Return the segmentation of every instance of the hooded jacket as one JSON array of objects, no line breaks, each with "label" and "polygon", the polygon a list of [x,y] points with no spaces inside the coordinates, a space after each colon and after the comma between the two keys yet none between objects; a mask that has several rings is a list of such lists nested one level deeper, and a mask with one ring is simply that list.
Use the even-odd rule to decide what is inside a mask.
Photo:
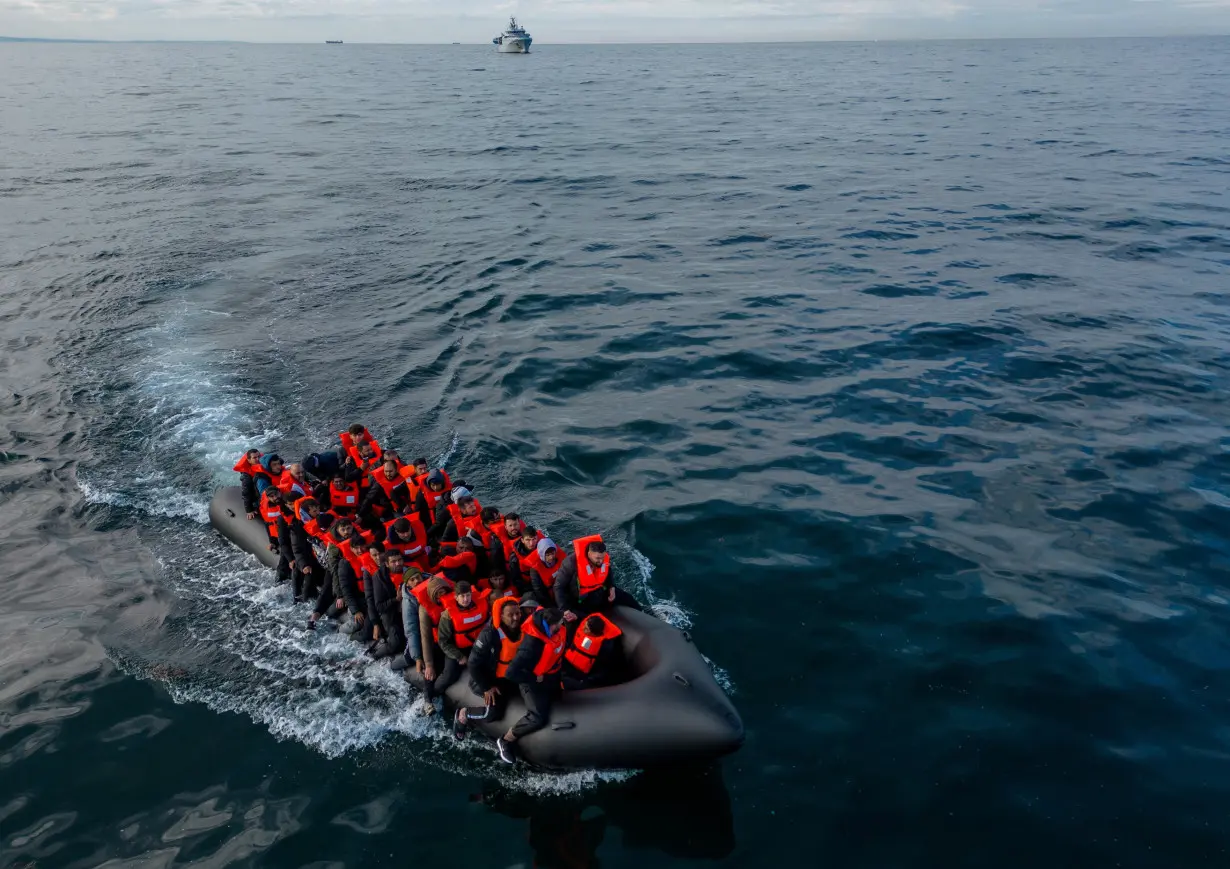
[{"label": "hooded jacket", "polygon": [[[496,685],[497,680],[496,673],[501,648],[504,629],[501,625],[501,617],[506,606],[518,606],[515,598],[509,597],[500,607],[483,629],[470,652],[467,667],[469,673],[471,689],[480,697],[488,690]],[[519,625],[515,634],[509,638],[515,641],[522,635]]]}]

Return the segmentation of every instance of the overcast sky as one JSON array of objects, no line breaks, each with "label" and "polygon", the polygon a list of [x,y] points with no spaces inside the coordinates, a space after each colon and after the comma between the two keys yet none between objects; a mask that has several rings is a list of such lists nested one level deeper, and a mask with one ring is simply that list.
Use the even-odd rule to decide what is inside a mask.
[{"label": "overcast sky", "polygon": [[353,42],[485,42],[498,32],[511,12],[518,15],[540,44],[576,42],[735,41],[1032,36],[1152,35],[1230,33],[1230,0],[0,0],[0,36],[123,39],[227,39],[279,42],[317,42],[330,37]]}]

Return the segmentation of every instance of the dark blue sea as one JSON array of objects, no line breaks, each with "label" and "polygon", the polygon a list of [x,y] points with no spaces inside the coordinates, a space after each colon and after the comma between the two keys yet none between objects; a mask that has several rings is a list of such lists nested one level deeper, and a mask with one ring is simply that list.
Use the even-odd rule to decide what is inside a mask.
[{"label": "dark blue sea", "polygon": [[[544,37],[531,56],[501,56],[484,46],[2,45],[0,60],[0,866],[24,869],[223,867],[545,867],[808,866],[862,869],[1227,866],[1230,832],[1230,39],[1195,39],[672,46],[552,46]],[[439,724],[410,713],[410,689],[336,633],[303,631],[307,609],[207,525],[207,501],[252,444],[297,459],[357,420],[406,455],[424,454],[469,480],[484,503],[519,512],[561,540],[599,530],[611,544],[617,580],[662,617],[690,630],[746,722],[746,746],[716,766],[688,771],[547,773],[503,766],[480,739],[457,748]]]}]

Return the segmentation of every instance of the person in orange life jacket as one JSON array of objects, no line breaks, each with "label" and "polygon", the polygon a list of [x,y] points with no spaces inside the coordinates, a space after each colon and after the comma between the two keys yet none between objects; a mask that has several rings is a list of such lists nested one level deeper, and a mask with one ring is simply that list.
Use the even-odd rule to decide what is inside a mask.
[{"label": "person in orange life jacket", "polygon": [[555,575],[559,568],[560,561],[558,548],[550,538],[544,537],[537,541],[534,558],[529,559],[531,570],[531,586],[534,596],[541,601],[545,601],[552,606],[555,602],[553,589]]},{"label": "person in orange life jacket", "polygon": [[[438,643],[438,627],[444,611],[443,598],[452,593],[452,585],[448,580],[437,576],[425,583],[421,583],[413,590],[418,606],[419,628],[421,646],[422,673],[424,680],[428,687],[426,694],[430,695],[430,686],[436,679],[440,672],[439,667],[443,654]],[[430,715],[430,709],[423,710]]]},{"label": "person in orange life jacket", "polygon": [[295,497],[308,496],[315,497],[315,485],[306,474],[301,463],[293,463],[288,466],[277,482],[278,488],[282,490],[284,495],[291,495]]},{"label": "person in orange life jacket", "polygon": [[427,695],[429,700],[440,695],[460,678],[462,668],[466,665],[475,641],[489,619],[489,592],[475,592],[469,582],[461,581],[456,584],[453,595],[441,598],[445,608],[440,618],[438,628],[438,641],[445,657],[443,670],[431,685]]},{"label": "person in orange life jacket", "polygon": [[464,534],[470,523],[479,524],[481,506],[474,498],[469,488],[462,484],[458,484],[438,500],[434,522],[428,530],[428,535],[442,554],[451,553],[456,540]]},{"label": "person in orange life jacket", "polygon": [[430,530],[436,521],[436,512],[440,502],[446,498],[451,485],[451,481],[448,474],[441,469],[434,469],[424,476],[419,476],[416,480],[419,490],[415,503],[415,507],[425,528]]},{"label": "person in orange life jacket", "polygon": [[421,672],[423,667],[422,655],[422,644],[419,625],[419,608],[415,590],[429,577],[416,566],[405,564],[402,583],[399,587],[397,596],[401,611],[402,626],[405,639],[404,654],[394,657],[390,667],[397,672],[412,667]]},{"label": "person in orange life jacket", "polygon": [[352,456],[357,467],[365,473],[370,474],[379,469],[383,462],[383,456],[374,449],[370,443],[363,443],[358,448],[355,454]]},{"label": "person in orange life jacket", "polygon": [[376,508],[380,517],[387,520],[394,511],[399,515],[408,511],[410,507],[409,491],[405,479],[401,474],[391,451],[385,453],[384,462],[369,475],[372,482],[359,508],[360,512],[365,515]]},{"label": "person in orange life jacket", "polygon": [[316,480],[328,482],[332,476],[341,470],[344,454],[337,451],[327,451],[322,453],[310,453],[302,460],[301,464],[305,472]]},{"label": "person in orange life jacket", "polygon": [[481,518],[482,524],[486,531],[486,544],[485,551],[487,562],[485,572],[486,576],[507,575],[507,550],[511,546],[512,538],[506,544],[505,539],[508,535],[504,518],[496,507],[484,507],[481,512]]},{"label": "person in orange life jacket", "polygon": [[419,489],[418,480],[428,473],[429,467],[426,459],[421,457],[416,459],[411,463],[400,468],[401,475],[405,478],[411,505],[414,505],[417,500]]},{"label": "person in orange life jacket", "polygon": [[527,525],[521,529],[520,536],[514,541],[511,553],[506,556],[506,571],[510,580],[510,584],[522,594],[528,593],[532,590],[535,573],[533,565],[537,562],[537,542],[545,537],[537,529]]},{"label": "person in orange life jacket", "polygon": [[246,451],[243,457],[234,465],[233,470],[240,474],[241,493],[247,518],[251,520],[257,518],[258,510],[258,494],[255,487],[254,475],[260,467],[260,460],[263,454],[256,447]]},{"label": "person in orange life jacket", "polygon": [[355,423],[349,426],[347,430],[338,436],[344,453],[357,455],[359,447],[364,444],[371,446],[377,454],[380,450],[379,444],[363,424]]},{"label": "person in orange life jacket", "polygon": [[392,520],[386,524],[385,549],[396,548],[401,552],[406,563],[415,565],[421,569],[426,569],[428,565],[429,553],[425,531],[416,514],[412,513]]},{"label": "person in orange life jacket", "polygon": [[285,545],[287,539],[282,537],[280,524],[283,516],[283,505],[284,499],[281,492],[276,487],[268,486],[258,500],[258,514],[265,524],[269,542],[268,546],[271,551],[277,553],[279,557],[276,569],[276,580],[279,584],[288,581],[292,575],[291,561],[292,557],[290,545]]},{"label": "person in orange life jacket", "polygon": [[321,584],[325,579],[325,572],[317,560],[305,523],[314,518],[308,508],[319,509],[316,501],[310,498],[301,499],[294,505],[286,505],[283,497],[283,509],[278,521],[278,535],[281,549],[289,548],[290,565],[293,584],[293,596],[296,603],[316,597]]},{"label": "person in orange life jacket", "polygon": [[439,561],[436,567],[438,572],[454,583],[464,580],[468,582],[477,582],[478,559],[475,551],[476,547],[472,538],[465,536],[455,543],[456,550],[454,554],[446,556]]},{"label": "person in orange life jacket", "polygon": [[365,591],[365,563],[370,564],[370,560],[363,557],[369,554],[370,546],[369,542],[357,534],[352,534],[350,539],[338,545],[343,552],[343,557],[338,564],[339,586],[352,620],[341,627],[341,632],[350,635],[353,639],[366,642],[372,638],[373,625],[368,613]]},{"label": "person in orange life jacket", "polygon": [[347,559],[342,548],[342,544],[347,544],[346,552],[350,552],[349,541],[357,537],[350,519],[342,517],[332,518],[332,514],[322,514],[319,524],[327,516],[330,520],[324,538],[326,548],[325,569],[327,579],[324,583],[312,614],[309,618],[308,628],[314,628],[316,623],[321,616],[327,615],[331,618],[339,618],[347,612],[349,605],[346,596],[346,588],[358,588],[353,576],[347,577],[347,585],[343,586],[340,564]]},{"label": "person in orange life jacket", "polygon": [[381,554],[377,569],[365,579],[365,593],[367,597],[369,614],[380,620],[382,640],[370,653],[375,660],[396,655],[400,657],[404,651],[406,641],[402,623],[401,606],[399,598],[405,572],[405,568],[401,553],[394,549]]},{"label": "person in orange life jacket", "polygon": [[272,454],[261,457],[258,465],[252,469],[251,474],[253,481],[254,489],[258,496],[264,493],[266,489],[274,486],[276,481],[280,480],[285,468],[281,458],[277,454]]},{"label": "person in orange life jacket", "polygon": [[576,621],[579,616],[600,611],[614,605],[626,606],[640,611],[641,605],[631,595],[615,586],[611,575],[609,554],[600,534],[573,540],[573,551],[562,560],[555,575],[555,601],[564,610],[566,619],[570,622]]},{"label": "person in orange life jacket", "polygon": [[331,511],[340,516],[355,517],[357,513],[360,501],[360,487],[357,481],[349,481],[343,473],[338,473],[331,479],[328,490],[328,495]]},{"label": "person in orange life jacket", "polygon": [[471,690],[483,699],[484,706],[458,708],[454,721],[453,734],[456,740],[464,739],[469,721],[497,721],[502,718],[509,699],[517,690],[515,685],[504,678],[523,636],[521,629],[522,612],[514,595],[497,598],[493,605],[493,614],[478,636],[470,653],[467,664]]},{"label": "person in orange life jacket", "polygon": [[618,640],[623,631],[602,614],[588,616],[576,632],[565,654],[562,676],[564,691],[577,691],[616,683],[622,652]]},{"label": "person in orange life jacket", "polygon": [[515,763],[515,745],[518,740],[547,726],[553,701],[560,688],[560,673],[567,641],[562,611],[554,608],[536,610],[522,626],[524,636],[506,673],[506,678],[517,684],[527,711],[496,743],[501,759],[507,763]]}]

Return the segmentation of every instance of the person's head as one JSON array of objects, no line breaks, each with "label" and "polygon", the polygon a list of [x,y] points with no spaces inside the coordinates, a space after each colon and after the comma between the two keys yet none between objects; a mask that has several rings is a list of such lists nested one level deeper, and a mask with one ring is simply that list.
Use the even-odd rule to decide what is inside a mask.
[{"label": "person's head", "polygon": [[351,541],[351,552],[357,556],[361,556],[369,550],[370,545],[361,535],[353,534],[350,539]]},{"label": "person's head", "polygon": [[304,470],[301,463],[291,463],[287,468],[291,476],[298,480],[302,480],[304,477]]},{"label": "person's head", "polygon": [[590,616],[584,623],[584,629],[587,635],[592,636],[598,636],[602,635],[604,628],[604,622],[597,616]]},{"label": "person's head", "polygon": [[271,505],[277,505],[282,503],[282,492],[274,486],[268,486],[265,490],[265,496]]},{"label": "person's head", "polygon": [[331,481],[332,487],[336,489],[343,489],[347,487],[346,479],[343,474],[338,473],[332,476]]},{"label": "person's head", "polygon": [[375,458],[375,449],[369,442],[362,442],[358,448],[358,452],[361,458],[365,460],[369,460]]},{"label": "person's head", "polygon": [[275,455],[269,459],[268,466],[271,473],[275,475],[279,475],[283,472],[284,468],[283,462],[279,456]]},{"label": "person's head", "polygon": [[535,548],[538,531],[533,527],[528,525],[520,531],[520,542],[525,550],[532,552]]},{"label": "person's head", "polygon": [[475,548],[473,540],[468,536],[461,536],[457,542],[457,550],[459,553],[470,552],[474,552]]},{"label": "person's head", "polygon": [[420,476],[428,472],[429,466],[426,458],[421,457],[414,459],[413,464],[417,476]]},{"label": "person's head", "polygon": [[454,596],[457,603],[461,608],[468,608],[473,603],[472,588],[469,582],[463,580],[457,583],[454,592]]},{"label": "person's head", "polygon": [[501,596],[507,587],[507,578],[505,574],[499,573],[489,576],[488,581],[493,593],[493,597]]},{"label": "person's head", "polygon": [[391,455],[386,452],[383,462],[383,469],[386,479],[396,479],[400,474],[396,459]]},{"label": "person's head", "polygon": [[363,436],[366,429],[364,425],[360,423],[353,423],[348,428],[348,432],[352,439],[356,440],[362,436]]},{"label": "person's head", "polygon": [[503,521],[505,532],[509,537],[514,539],[520,536],[521,532],[520,527],[520,518],[518,514],[513,513],[503,515]]},{"label": "person's head", "polygon": [[322,533],[329,533],[335,521],[335,516],[330,513],[322,513],[317,516],[317,526]]},{"label": "person's head", "polygon": [[459,486],[452,489],[450,493],[450,500],[460,508],[464,516],[473,516],[476,512],[476,508],[470,490],[464,487]]},{"label": "person's head", "polygon": [[374,558],[381,555],[385,552],[385,548],[382,542],[378,540],[376,540],[368,544],[368,547]]},{"label": "person's head", "polygon": [[501,515],[497,507],[484,507],[481,512],[481,521],[484,526],[490,526],[498,523],[501,519]]},{"label": "person's head", "polygon": [[540,619],[542,625],[548,634],[553,634],[556,630],[561,628],[563,620],[563,612],[556,608],[552,607],[536,611],[536,617]]},{"label": "person's head", "polygon": [[533,598],[532,595],[526,594],[519,599],[518,606],[522,613],[522,618],[524,619],[529,617],[531,613],[539,609],[539,605],[536,599]]},{"label": "person's head", "polygon": [[338,540],[349,538],[352,534],[354,529],[351,520],[343,517],[336,520],[333,525],[332,532]]},{"label": "person's head", "polygon": [[412,527],[410,520],[405,517],[399,517],[394,522],[392,528],[396,535],[403,540],[407,540],[411,539],[413,534]]},{"label": "person's head", "polygon": [[246,451],[245,458],[250,464],[257,464],[263,455],[260,450],[256,448],[251,448]]},{"label": "person's head", "polygon": [[427,483],[430,490],[434,492],[442,492],[446,486],[446,480],[442,471],[436,468],[428,477]]},{"label": "person's head", "polygon": [[311,518],[316,518],[320,512],[320,507],[318,502],[313,498],[308,497],[302,500],[299,504],[300,510],[306,513]]},{"label": "person's head", "polygon": [[590,565],[596,568],[601,566],[607,554],[607,548],[603,541],[594,541],[589,543],[586,549],[586,555]]},{"label": "person's head", "polygon": [[411,565],[404,566],[403,579],[403,587],[408,588],[412,590],[420,584],[424,579],[424,575],[418,567]]},{"label": "person's head", "polygon": [[428,589],[427,593],[430,600],[434,603],[438,604],[443,597],[451,591],[451,586],[445,579],[438,577],[434,577],[428,581]]},{"label": "person's head", "polygon": [[516,605],[511,602],[504,604],[499,614],[499,622],[501,626],[507,630],[515,630],[521,624],[522,616],[522,610]]},{"label": "person's head", "polygon": [[395,573],[401,573],[404,565],[403,556],[399,550],[392,549],[385,552],[385,562],[390,572]]},{"label": "person's head", "polygon": [[558,550],[554,543],[548,538],[544,538],[537,543],[537,551],[539,559],[545,566],[550,567],[554,565],[558,557]]}]

